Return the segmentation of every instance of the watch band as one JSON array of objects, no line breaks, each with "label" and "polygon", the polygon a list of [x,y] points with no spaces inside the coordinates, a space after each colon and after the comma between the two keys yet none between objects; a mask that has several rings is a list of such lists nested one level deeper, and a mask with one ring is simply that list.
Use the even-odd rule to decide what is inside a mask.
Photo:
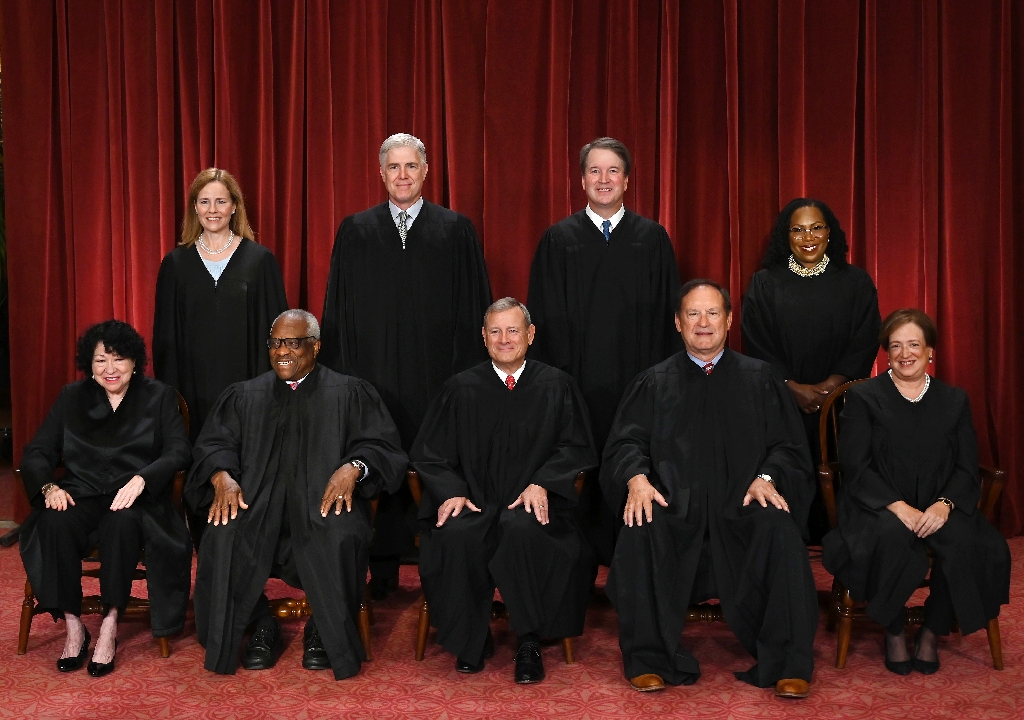
[{"label": "watch band", "polygon": [[939,497],[936,501],[940,502],[948,507],[951,512],[955,507],[954,503],[949,499],[945,497]]},{"label": "watch band", "polygon": [[756,477],[764,480],[770,484],[775,488],[775,483],[771,476],[763,473],[756,476]]},{"label": "watch band", "polygon": [[361,460],[356,459],[351,461],[350,460],[350,464],[360,470],[361,473],[359,477],[356,481],[357,484],[361,482],[365,479],[368,474],[369,470],[368,466]]}]

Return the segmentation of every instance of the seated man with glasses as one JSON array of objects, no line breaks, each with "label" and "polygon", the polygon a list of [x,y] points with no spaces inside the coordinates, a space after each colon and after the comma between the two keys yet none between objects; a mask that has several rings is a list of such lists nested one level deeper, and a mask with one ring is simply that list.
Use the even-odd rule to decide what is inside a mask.
[{"label": "seated man with glasses", "polygon": [[313,670],[332,668],[336,680],[356,675],[365,657],[356,622],[368,566],[368,550],[372,535],[369,500],[383,490],[395,491],[408,465],[395,426],[379,395],[368,382],[333,372],[315,362],[321,346],[316,318],[304,310],[287,310],[275,320],[267,343],[273,371],[228,387],[212,409],[194,448],[194,463],[184,492],[191,507],[206,509],[208,525],[203,536],[194,592],[197,634],[206,651],[205,668],[218,673],[234,673],[243,634],[250,625],[254,629],[242,659],[244,669],[273,668],[281,649],[280,627],[270,613],[263,586],[272,574],[305,592],[313,613],[304,630],[303,667]]},{"label": "seated man with glasses", "polygon": [[619,614],[619,635],[626,675],[634,689],[643,692],[697,681],[700,665],[679,640],[689,605],[717,597],[726,622],[756,662],[749,670],[736,673],[737,678],[759,687],[774,687],[778,697],[807,697],[813,666],[813,639],[819,619],[815,586],[802,533],[814,487],[807,444],[794,400],[770,365],[725,348],[732,317],[728,292],[712,280],[692,280],[682,286],[674,320],[686,349],[639,375],[626,390],[604,451],[600,480],[608,505],[621,511],[624,524],[619,534],[605,591]]}]

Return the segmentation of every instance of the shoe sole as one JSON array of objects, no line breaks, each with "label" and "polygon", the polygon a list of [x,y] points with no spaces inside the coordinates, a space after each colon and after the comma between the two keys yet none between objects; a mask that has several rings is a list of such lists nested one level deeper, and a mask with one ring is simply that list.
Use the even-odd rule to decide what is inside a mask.
[{"label": "shoe sole", "polygon": [[665,689],[664,685],[659,686],[641,687],[636,686],[631,684],[631,686],[635,691],[643,693],[660,691]]},{"label": "shoe sole", "polygon": [[777,697],[787,699],[804,699],[808,697],[810,693],[784,693],[776,692],[775,695]]}]

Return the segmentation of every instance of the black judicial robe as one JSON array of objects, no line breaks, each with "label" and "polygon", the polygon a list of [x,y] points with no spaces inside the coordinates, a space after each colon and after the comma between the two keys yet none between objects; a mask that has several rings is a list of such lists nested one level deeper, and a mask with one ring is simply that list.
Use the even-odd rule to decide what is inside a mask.
[{"label": "black judicial robe", "polygon": [[[171,635],[183,629],[191,581],[192,545],[185,522],[172,505],[172,481],[177,470],[187,470],[191,462],[190,449],[173,388],[137,373],[132,379],[116,411],[112,409],[103,387],[90,377],[65,386],[33,439],[25,448],[21,466],[23,481],[33,510],[20,531],[20,548],[26,572],[43,607],[51,607],[43,595],[41,541],[35,526],[44,507],[41,486],[55,481],[76,499],[115,493],[137,474],[146,481],[145,488],[132,505],[141,511],[152,633],[157,638]],[[62,462],[65,472],[57,481],[53,472]]]},{"label": "black judicial robe", "polygon": [[[1009,602],[1010,556],[1007,543],[977,509],[980,493],[977,445],[967,393],[932,377],[927,394],[916,404],[903,398],[887,373],[848,389],[841,418],[840,451],[844,481],[838,497],[839,525],[823,541],[823,565],[849,589],[854,600],[868,601],[867,614],[884,625],[894,620],[928,572],[927,547],[932,547],[947,579],[957,620],[964,635],[979,630],[999,614],[999,606]],[[939,496],[948,498],[956,505],[945,525],[928,538],[918,539],[886,506],[901,499],[921,511],[935,503]]]},{"label": "black judicial robe", "polygon": [[[528,361],[513,391],[508,391],[489,360],[448,380],[434,401],[410,453],[410,461],[422,478],[424,492],[419,515],[425,528],[421,538],[420,574],[440,643],[459,657],[474,658],[482,654],[494,585],[488,578],[488,570],[500,589],[516,633],[534,632],[545,637],[571,637],[581,634],[589,594],[588,553],[572,512],[578,498],[573,484],[578,474],[597,465],[586,408],[576,385],[567,374],[537,361]],[[550,523],[544,527],[522,508],[506,509],[530,483],[547,489]],[[458,518],[450,518],[441,529],[435,528],[438,507],[451,497],[467,496],[482,512],[464,509]],[[444,537],[457,522],[473,525],[467,530],[474,539],[465,558]],[[535,532],[513,548],[501,542],[509,525],[519,521]]]},{"label": "black judicial robe", "polygon": [[403,448],[409,448],[419,429],[429,402],[447,379],[487,357],[479,329],[492,298],[483,253],[471,221],[465,216],[426,201],[409,231],[404,249],[387,202],[346,218],[337,230],[322,317],[322,347],[319,362],[339,372],[370,381],[381,395],[399,430]]},{"label": "black judicial robe", "polygon": [[[230,386],[215,405],[194,450],[194,463],[186,488],[186,497],[193,508],[209,508],[215,494],[210,479],[215,472],[226,469],[239,483],[249,508],[222,527],[207,527],[199,557],[194,596],[197,633],[206,650],[206,668],[219,673],[234,673],[240,642],[252,611],[272,570],[286,506],[291,548],[303,586],[337,679],[355,675],[364,656],[355,622],[366,576],[367,550],[371,538],[370,499],[381,491],[393,492],[408,460],[399,447],[397,431],[381,399],[367,382],[338,374],[318,364],[294,392],[271,371],[252,380]],[[367,464],[371,472],[358,486],[352,513],[320,515],[320,500],[333,472],[356,457]],[[295,464],[282,463],[282,456],[294,457]],[[294,447],[282,447],[285,441],[296,443]]]},{"label": "black judicial robe", "polygon": [[[806,443],[793,398],[769,365],[727,349],[711,375],[706,375],[683,351],[638,376],[625,393],[605,450],[600,477],[608,503],[620,513],[626,499],[628,479],[644,473],[670,505],[653,507],[653,522],[621,529],[606,591],[619,613],[621,642],[628,677],[655,671],[669,683],[690,683],[699,676],[699,664],[679,643],[688,603],[718,596],[727,623],[758,663],[739,678],[765,687],[784,677],[810,677],[813,661],[811,649],[818,614],[814,582],[800,534],[814,487]],[[754,502],[743,508],[742,499],[756,475],[770,474],[793,514]]]},{"label": "black judicial robe", "polygon": [[155,376],[178,390],[190,408],[190,438],[195,442],[214,403],[228,385],[253,378],[271,369],[265,342],[275,317],[289,308],[278,263],[269,249],[243,237],[217,282],[213,280],[195,246],[179,246],[165,256],[158,273],[153,338],[153,366]]},{"label": "black judicial robe", "polygon": [[[589,410],[598,453],[602,451],[624,389],[636,375],[682,349],[681,339],[674,327],[674,299],[680,283],[673,247],[664,227],[627,209],[607,241],[583,209],[549,228],[540,241],[532,263],[527,303],[538,332],[528,355],[570,374],[579,385]],[[609,564],[613,550],[616,519],[604,502],[597,483],[587,485],[580,499],[580,515],[587,537],[602,564]]]}]

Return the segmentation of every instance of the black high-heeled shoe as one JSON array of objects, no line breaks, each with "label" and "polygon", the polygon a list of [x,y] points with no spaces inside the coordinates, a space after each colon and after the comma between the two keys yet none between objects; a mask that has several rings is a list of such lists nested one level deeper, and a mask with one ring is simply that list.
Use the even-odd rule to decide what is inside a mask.
[{"label": "black high-heeled shoe", "polygon": [[925,628],[922,626],[914,636],[915,650],[914,656],[912,661],[913,669],[921,674],[930,675],[935,673],[939,670],[940,666],[937,653],[937,637],[936,640],[936,661],[927,661],[917,657],[917,651],[919,647],[921,634]]},{"label": "black high-heeled shoe", "polygon": [[[913,660],[909,659],[901,661],[894,661],[889,658],[888,647],[888,633],[886,633],[886,639],[884,640],[885,660],[885,666],[887,670],[898,675],[904,676],[909,675],[912,670],[913,664]],[[903,637],[901,633],[901,638]]]},{"label": "black high-heeled shoe", "polygon": [[84,628],[84,639],[79,654],[73,657],[61,658],[57,660],[57,669],[61,672],[71,672],[80,669],[84,664],[91,638],[88,630]]},{"label": "black high-heeled shoe", "polygon": [[115,638],[115,654],[108,663],[98,663],[91,661],[89,662],[87,670],[90,675],[94,677],[101,677],[110,673],[114,670],[115,666],[117,644],[117,640]]}]

